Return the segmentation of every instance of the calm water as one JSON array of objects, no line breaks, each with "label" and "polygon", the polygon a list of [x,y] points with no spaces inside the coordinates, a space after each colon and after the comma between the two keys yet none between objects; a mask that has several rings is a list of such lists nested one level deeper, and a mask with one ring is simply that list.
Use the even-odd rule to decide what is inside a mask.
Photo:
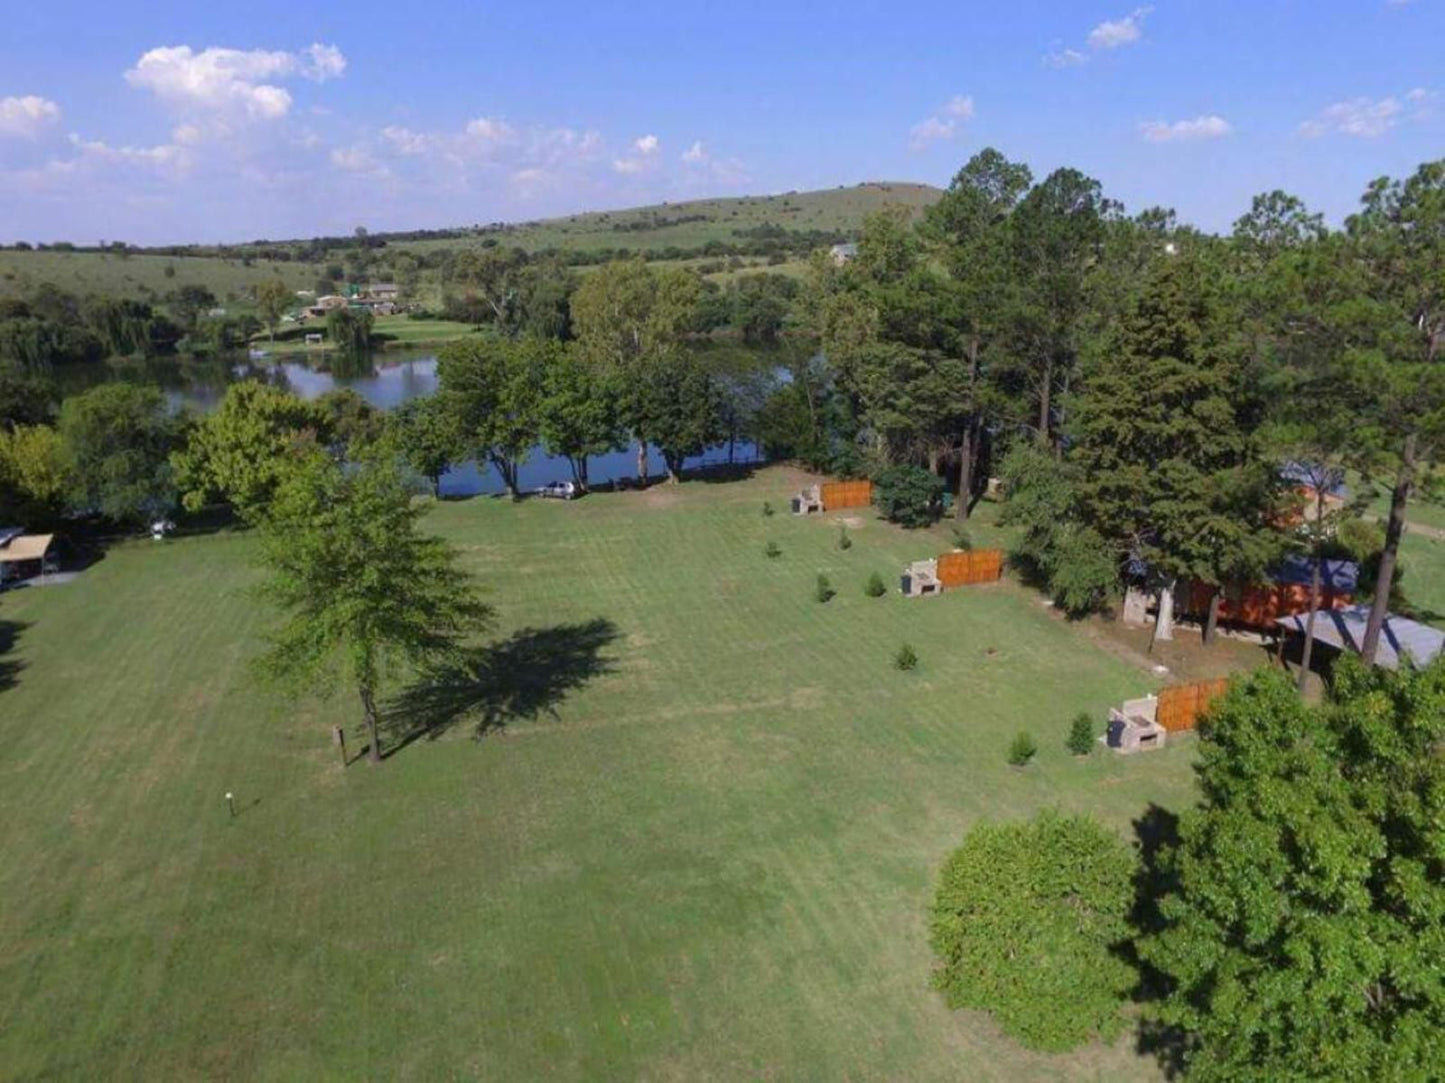
[{"label": "calm water", "polygon": [[[259,379],[289,390],[305,399],[313,399],[337,387],[350,388],[379,409],[390,409],[410,399],[430,395],[437,389],[436,360],[433,354],[390,351],[379,355],[373,366],[354,373],[319,370],[300,360],[198,361],[163,359],[78,367],[60,373],[62,394],[73,394],[101,383],[118,380],[158,385],[177,408],[187,407],[204,412],[216,408],[229,385],[241,379]],[[441,494],[455,496],[503,492],[501,480],[490,466],[470,461],[458,465],[441,478]],[[525,490],[556,480],[572,480],[567,460],[548,456],[537,446],[519,472],[519,485]],[[588,478],[594,485],[636,475],[636,449],[591,458]],[[728,462],[726,444],[687,461],[688,467]],[[739,462],[755,458],[759,453],[751,443],[739,441],[732,451]],[[664,476],[666,467],[659,452],[649,449],[649,473]]]}]

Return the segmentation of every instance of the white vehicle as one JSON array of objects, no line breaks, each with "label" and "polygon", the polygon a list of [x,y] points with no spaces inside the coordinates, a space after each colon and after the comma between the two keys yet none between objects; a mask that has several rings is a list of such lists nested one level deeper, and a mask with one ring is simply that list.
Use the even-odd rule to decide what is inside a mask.
[{"label": "white vehicle", "polygon": [[536,496],[571,500],[578,494],[577,486],[572,481],[553,481],[538,487],[535,491]]}]

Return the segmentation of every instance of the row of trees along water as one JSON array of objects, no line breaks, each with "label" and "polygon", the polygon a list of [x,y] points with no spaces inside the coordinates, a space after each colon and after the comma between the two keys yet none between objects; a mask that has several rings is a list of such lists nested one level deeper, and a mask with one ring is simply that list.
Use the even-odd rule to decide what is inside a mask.
[{"label": "row of trees along water", "polygon": [[[1204,235],[1157,207],[1130,216],[1091,177],[1063,168],[1036,182],[1027,166],[988,149],[971,159],[921,220],[890,210],[868,219],[854,260],[840,266],[820,250],[771,327],[791,326],[821,347],[771,359],[694,350],[712,296],[696,271],[619,261],[575,279],[543,276],[546,265],[487,248],[472,273],[489,315],[489,332],[442,351],[436,400],[409,405],[386,427],[419,471],[435,480],[448,463],[469,455],[490,463],[514,493],[520,459],[537,443],[567,458],[585,488],[588,458],[633,442],[645,477],[647,446],[659,448],[674,479],[685,457],[722,440],[749,437],[768,451],[841,475],[873,475],[922,498],[925,519],[946,481],[957,516],[968,517],[989,475],[1002,476],[1009,498],[1005,515],[1021,527],[1020,556],[1046,590],[1073,614],[1100,607],[1133,578],[1169,597],[1174,582],[1194,578],[1215,586],[1256,578],[1288,548],[1325,554],[1334,532],[1283,530],[1294,495],[1278,471],[1285,460],[1330,477],[1348,470],[1386,481],[1392,493],[1366,647],[1373,651],[1390,594],[1406,510],[1440,445],[1445,385],[1437,360],[1445,318],[1443,162],[1426,164],[1408,178],[1373,182],[1342,229],[1332,229],[1289,194],[1260,195],[1227,236]],[[228,485],[194,464],[228,455],[191,449],[219,445],[240,404],[207,419],[171,418],[144,392],[105,391],[115,423],[96,420],[96,402],[68,404],[52,437],[15,431],[50,422],[40,397],[13,364],[5,376],[9,500],[122,514],[164,503],[168,484],[194,501],[228,496]],[[9,323],[81,326],[125,351],[154,332],[154,314],[122,302],[13,315]],[[293,429],[266,415],[244,424],[277,437],[271,450],[283,454]],[[108,428],[94,443],[123,460],[98,460],[81,432]],[[325,443],[336,433],[309,415],[303,428]],[[369,333],[360,325],[336,332],[364,350]]]}]

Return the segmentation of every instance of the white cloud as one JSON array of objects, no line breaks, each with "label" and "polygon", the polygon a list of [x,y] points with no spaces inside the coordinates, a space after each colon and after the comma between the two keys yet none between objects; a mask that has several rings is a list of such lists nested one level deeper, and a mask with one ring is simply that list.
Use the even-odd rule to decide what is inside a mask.
[{"label": "white cloud", "polygon": [[635,140],[633,145],[640,154],[648,155],[658,152],[660,145],[660,141],[657,135],[647,134]]},{"label": "white cloud", "polygon": [[1377,138],[1396,126],[1406,109],[1397,98],[1390,96],[1377,100],[1361,97],[1338,102],[1328,106],[1313,118],[1300,125],[1300,133],[1309,137],[1319,137],[1332,132],[1360,138]]},{"label": "white cloud", "polygon": [[[1091,52],[1107,51],[1136,43],[1143,38],[1143,21],[1153,10],[1152,6],[1142,6],[1119,18],[1100,22],[1087,34],[1086,45]],[[1044,63],[1050,67],[1061,68],[1075,67],[1088,63],[1090,54],[1077,48],[1056,45],[1044,57]]]},{"label": "white cloud", "polygon": [[333,166],[346,172],[384,176],[388,173],[386,167],[377,159],[369,148],[361,144],[357,144],[347,147],[336,147],[331,150],[329,159]]},{"label": "white cloud", "polygon": [[183,111],[242,116],[254,120],[275,120],[289,113],[292,102],[290,93],[275,82],[298,76],[317,81],[338,77],[345,71],[346,59],[337,47],[315,44],[300,53],[270,50],[242,50],[214,47],[196,51],[185,45],[154,48],[145,53],[124,76],[131,85],[153,91],[163,102]]},{"label": "white cloud", "polygon": [[515,138],[516,132],[505,120],[483,116],[471,120],[465,127],[466,135],[478,141],[491,144],[509,142]]},{"label": "white cloud", "polygon": [[115,164],[137,165],[172,171],[184,171],[192,165],[191,153],[183,147],[172,144],[162,144],[150,147],[113,146],[101,140],[86,140],[73,133],[67,138],[80,157]]},{"label": "white cloud", "polygon": [[928,117],[911,127],[908,134],[908,145],[911,150],[920,151],[937,142],[951,140],[956,134],[960,123],[969,120],[974,116],[975,108],[972,96],[955,95],[935,114]]},{"label": "white cloud", "polygon": [[707,161],[708,156],[701,140],[695,140],[692,144],[681,156],[681,160],[686,163],[693,164],[698,164]]},{"label": "white cloud", "polygon": [[612,167],[615,172],[626,175],[634,175],[642,172],[646,166],[645,162],[636,158],[620,158],[613,161]]},{"label": "white cloud", "polygon": [[1196,118],[1176,121],[1172,123],[1160,120],[1145,122],[1139,126],[1145,139],[1154,142],[1196,141],[1220,138],[1232,134],[1233,128],[1224,118],[1215,115],[1203,115]]},{"label": "white cloud", "polygon": [[943,111],[947,116],[963,119],[970,119],[974,114],[974,102],[971,96],[955,95],[945,106]]},{"label": "white cloud", "polygon": [[52,101],[35,95],[0,97],[0,136],[34,138],[45,128],[59,120],[61,113],[60,107]]},{"label": "white cloud", "polygon": [[1101,22],[1091,30],[1087,38],[1088,45],[1095,50],[1108,50],[1135,43],[1142,38],[1142,20],[1152,11],[1152,7],[1144,6],[1119,19]]},{"label": "white cloud", "polygon": [[306,59],[301,69],[303,75],[313,81],[322,82],[332,78],[340,78],[347,68],[347,59],[336,46],[314,43],[303,52]]},{"label": "white cloud", "polygon": [[1059,68],[1078,66],[1087,62],[1088,57],[1081,51],[1071,48],[1063,48],[1058,50],[1052,51],[1045,56],[1045,63],[1052,67]]},{"label": "white cloud", "polygon": [[416,155],[424,153],[431,145],[431,137],[425,134],[416,132],[401,126],[393,126],[382,128],[380,135],[397,153],[405,155]]}]

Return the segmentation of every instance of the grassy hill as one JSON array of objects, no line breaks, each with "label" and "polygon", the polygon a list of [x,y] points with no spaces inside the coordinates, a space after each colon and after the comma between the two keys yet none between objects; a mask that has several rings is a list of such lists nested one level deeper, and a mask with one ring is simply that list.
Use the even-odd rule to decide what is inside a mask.
[{"label": "grassy hill", "polygon": [[[820,231],[856,235],[867,216],[889,205],[903,205],[918,213],[938,199],[941,190],[925,184],[873,182],[850,187],[773,195],[721,198],[654,205],[617,211],[585,213],[533,222],[491,227],[476,233],[477,239],[495,238],[501,243],[533,251],[551,248],[580,252],[622,247],[654,252],[668,247],[697,248],[711,241],[729,242],[739,239],[739,231],[775,226],[794,231]],[[422,250],[459,244],[455,239],[402,242],[401,247]]]},{"label": "grassy hill", "polygon": [[123,256],[111,253],[75,251],[17,251],[0,249],[0,297],[25,295],[41,284],[51,284],[78,295],[101,294],[130,297],[162,295],[188,284],[208,287],[222,302],[239,299],[258,283],[279,277],[294,289],[311,289],[323,271],[322,265],[302,262],[231,259],[203,256],[180,257],[139,253]]}]

